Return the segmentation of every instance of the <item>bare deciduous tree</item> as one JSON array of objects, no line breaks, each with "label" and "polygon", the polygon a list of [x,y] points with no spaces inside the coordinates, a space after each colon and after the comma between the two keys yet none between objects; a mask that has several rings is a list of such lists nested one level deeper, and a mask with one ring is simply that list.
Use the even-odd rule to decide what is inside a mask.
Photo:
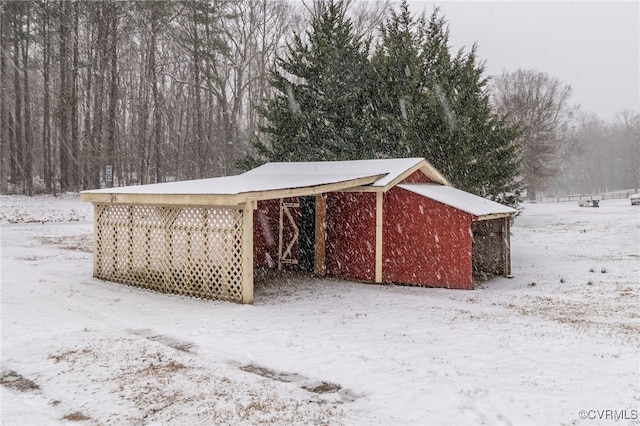
[{"label": "bare deciduous tree", "polygon": [[619,158],[621,171],[621,176],[623,180],[619,185],[626,189],[633,189],[638,192],[640,185],[640,114],[627,110],[618,114],[617,120],[614,124],[614,134],[620,147],[620,154]]},{"label": "bare deciduous tree", "polygon": [[42,44],[43,84],[43,102],[42,133],[42,162],[43,166],[42,171],[45,187],[47,192],[52,192],[55,188],[53,166],[51,132],[51,67],[52,63],[51,56],[51,32],[50,28],[51,24],[51,8],[48,3],[44,2],[40,6],[40,11],[41,21],[40,28]]},{"label": "bare deciduous tree", "polygon": [[579,114],[567,136],[572,142],[575,148],[572,152],[570,158],[562,165],[560,173],[553,184],[553,189],[560,194],[594,194],[618,190],[633,190],[637,192],[640,185],[640,170],[638,166],[640,159],[640,115],[629,111],[624,111],[618,114],[614,122],[606,122],[594,114],[590,113]]},{"label": "bare deciduous tree", "polygon": [[23,158],[24,162],[22,167],[26,194],[30,196],[33,195],[33,133],[31,108],[32,108],[30,93],[29,72],[29,48],[31,20],[30,17],[30,4],[26,2],[25,19],[25,34],[22,46],[22,61],[23,83],[24,107],[24,121]]},{"label": "bare deciduous tree", "polygon": [[67,191],[72,185],[70,177],[72,173],[73,162],[71,156],[72,151],[71,144],[71,109],[73,100],[72,95],[72,85],[70,53],[71,41],[71,2],[68,0],[62,0],[59,5],[59,86],[58,109],[59,141],[59,153],[60,175],[59,183],[61,191]]},{"label": "bare deciduous tree", "polygon": [[351,17],[354,27],[354,33],[359,36],[364,37],[370,37],[374,38],[385,18],[390,7],[390,0],[363,1],[361,0],[353,2],[350,6],[349,16]]},{"label": "bare deciduous tree", "polygon": [[[109,33],[110,43],[108,49],[108,56],[110,72],[109,95],[107,125],[106,154],[106,163],[113,166],[116,162],[116,133],[117,129],[116,116],[116,112],[118,97],[118,37],[119,8],[117,3],[110,6],[109,11]],[[113,186],[113,175],[111,180],[108,184]]]},{"label": "bare deciduous tree", "polygon": [[0,5],[0,191],[4,193],[7,189],[8,177],[7,173],[9,162],[9,141],[10,137],[9,112],[9,88],[10,80],[8,74],[8,65],[10,61],[9,53],[10,45],[10,25],[6,9],[6,5]]},{"label": "bare deciduous tree", "polygon": [[22,18],[19,4],[13,3],[13,57],[14,93],[13,126],[13,137],[10,141],[10,148],[9,152],[10,160],[10,183],[20,186],[23,182],[23,171],[22,167],[23,161],[23,145],[24,141],[23,136],[23,111],[22,106],[23,96],[20,71],[20,41],[24,36],[22,29]]},{"label": "bare deciduous tree", "polygon": [[512,73],[505,73],[493,81],[493,98],[497,110],[507,116],[512,123],[518,126],[520,131],[519,142],[521,153],[521,174],[529,199],[535,199],[537,191],[544,189],[549,183],[552,177],[557,174],[559,165],[563,160],[566,149],[563,145],[566,141],[564,137],[568,125],[577,110],[570,104],[571,88],[557,79],[541,72],[530,70],[519,70]]}]

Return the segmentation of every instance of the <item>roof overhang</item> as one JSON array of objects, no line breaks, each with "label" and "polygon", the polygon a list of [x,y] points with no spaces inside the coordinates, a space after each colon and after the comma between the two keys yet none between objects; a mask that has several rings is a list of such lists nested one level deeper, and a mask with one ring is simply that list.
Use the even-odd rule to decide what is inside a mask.
[{"label": "roof overhang", "polygon": [[515,209],[504,205],[470,193],[448,186],[432,184],[400,184],[399,187],[406,190],[417,194],[465,212],[471,215],[473,220],[488,220],[509,217],[519,212]]},{"label": "roof overhang", "polygon": [[[336,176],[331,178],[314,176],[308,179],[301,175],[297,180],[290,176],[286,176],[287,184],[268,184],[256,185],[261,189],[250,190],[241,181],[242,175],[223,178],[217,178],[201,180],[103,189],[84,191],[80,193],[81,200],[98,204],[153,205],[208,206],[218,206],[237,207],[249,202],[264,200],[314,195],[370,185],[385,175],[383,174],[368,175],[353,174]],[[224,188],[240,183],[238,190],[229,190]]]},{"label": "roof overhang", "polygon": [[81,199],[88,202],[110,204],[168,205],[217,206],[239,206],[250,200],[261,200],[314,195],[322,193],[340,191],[367,192],[385,192],[400,184],[416,172],[421,172],[434,184],[451,187],[447,179],[423,158],[399,158],[393,159],[277,163],[268,163],[240,175],[214,178],[92,190],[81,192]]}]

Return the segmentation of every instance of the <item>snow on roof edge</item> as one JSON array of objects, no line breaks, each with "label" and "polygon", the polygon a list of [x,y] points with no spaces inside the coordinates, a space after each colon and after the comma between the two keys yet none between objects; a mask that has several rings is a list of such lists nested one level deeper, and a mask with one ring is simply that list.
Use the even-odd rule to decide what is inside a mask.
[{"label": "snow on roof edge", "polygon": [[516,214],[517,210],[499,203],[490,200],[461,190],[450,186],[434,184],[400,184],[399,187],[417,194],[426,197],[476,216],[486,216],[494,214]]},{"label": "snow on roof edge", "polygon": [[129,186],[97,189],[81,191],[81,194],[133,194],[156,195],[237,195],[255,192],[262,192],[277,191],[289,189],[296,189],[328,185],[366,178],[372,178],[380,175],[375,173],[355,172],[347,173],[319,174],[300,173],[294,177],[290,174],[272,174],[263,176],[260,180],[255,179],[256,176],[243,174],[239,175],[213,178]]},{"label": "snow on roof edge", "polygon": [[82,191],[83,194],[135,194],[158,195],[237,195],[254,192],[274,191],[293,188],[294,189],[345,182],[362,178],[379,176],[374,182],[366,185],[372,187],[383,188],[396,182],[411,170],[421,170],[434,182],[450,185],[444,177],[423,158],[407,158],[337,161],[299,162],[270,162],[239,175],[202,179],[120,187],[95,189]]},{"label": "snow on roof edge", "polygon": [[413,157],[411,158],[377,159],[361,160],[329,161],[301,162],[269,162],[244,173],[242,176],[247,175],[251,176],[256,175],[264,176],[274,174],[303,174],[311,172],[314,173],[351,173],[358,172],[367,173],[373,175],[383,174],[386,175],[370,185],[374,187],[383,187],[387,185],[407,171],[419,164],[421,162],[426,162],[425,158]]}]

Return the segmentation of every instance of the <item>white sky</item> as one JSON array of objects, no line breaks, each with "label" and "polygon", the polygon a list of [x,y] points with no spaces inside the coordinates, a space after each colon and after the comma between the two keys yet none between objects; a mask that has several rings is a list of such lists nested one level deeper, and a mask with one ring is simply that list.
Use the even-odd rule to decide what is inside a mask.
[{"label": "white sky", "polygon": [[498,75],[505,71],[514,71],[520,68],[545,72],[571,86],[573,90],[572,102],[581,105],[581,110],[594,113],[608,121],[613,120],[616,113],[628,109],[640,114],[640,1],[543,1],[539,2],[511,1],[430,1],[414,0],[409,2],[413,13],[425,10],[430,14],[435,5],[439,6],[450,27],[450,41],[454,50],[464,46],[467,50],[477,41],[479,59],[485,62],[487,75]]}]

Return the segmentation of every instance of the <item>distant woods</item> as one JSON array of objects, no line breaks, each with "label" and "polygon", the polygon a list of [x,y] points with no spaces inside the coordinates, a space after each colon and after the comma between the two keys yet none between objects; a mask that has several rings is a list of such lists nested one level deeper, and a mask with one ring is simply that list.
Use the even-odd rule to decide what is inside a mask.
[{"label": "distant woods", "polygon": [[[303,12],[293,3],[275,0],[211,1],[45,1],[3,1],[0,5],[1,63],[0,67],[1,165],[0,188],[2,192],[71,191],[102,186],[138,184],[224,175],[235,172],[235,162],[261,123],[255,109],[270,92],[267,74],[290,33],[301,23]],[[112,167],[112,181],[106,181],[106,166]]]},{"label": "distant woods", "polygon": [[[447,22],[434,14],[431,19],[409,17],[405,4],[394,10],[387,1],[374,2],[350,0],[338,2],[347,12],[348,27],[320,26],[329,1],[249,0],[115,1],[32,0],[0,1],[0,193],[57,192],[237,174],[238,159],[262,160],[296,152],[317,154],[319,159],[342,158],[337,154],[375,156],[424,156],[461,188],[487,196],[508,189],[514,181],[535,182],[535,190],[594,191],[636,187],[640,182],[640,116],[626,111],[616,123],[606,123],[595,117],[577,114],[563,97],[563,121],[554,123],[553,147],[541,146],[540,162],[523,162],[523,154],[532,138],[524,135],[548,135],[538,122],[526,123],[521,117],[531,117],[530,111],[515,108],[517,99],[502,98],[487,78],[474,48],[469,53],[449,52]],[[336,51],[318,31],[324,31],[350,48]],[[511,170],[513,152],[528,169]],[[493,163],[493,173],[479,178],[474,170],[488,170]],[[519,129],[520,139],[511,136],[511,126]],[[319,83],[305,84],[309,75]],[[348,67],[340,65],[344,59],[351,61]],[[292,140],[301,142],[295,152]],[[382,77],[388,84],[377,84]]]},{"label": "distant woods", "polygon": [[498,111],[519,128],[517,143],[520,148],[521,165],[520,171],[529,199],[536,199],[537,191],[546,189],[561,194],[584,194],[606,192],[622,189],[638,190],[640,186],[640,115],[629,111],[620,112],[612,123],[607,123],[592,114],[580,112],[578,107],[570,103],[571,87],[543,72],[520,69],[494,78],[492,84],[494,104]]}]

